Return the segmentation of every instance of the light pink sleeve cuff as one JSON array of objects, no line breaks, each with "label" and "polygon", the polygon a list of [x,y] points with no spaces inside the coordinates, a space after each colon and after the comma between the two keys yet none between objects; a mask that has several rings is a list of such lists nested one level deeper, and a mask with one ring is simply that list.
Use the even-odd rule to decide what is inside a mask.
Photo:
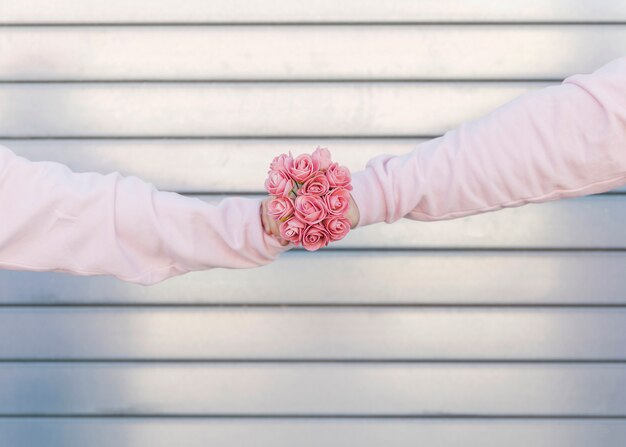
[{"label": "light pink sleeve cuff", "polygon": [[374,172],[373,168],[366,168],[366,169],[352,173],[352,184],[353,188],[351,192],[352,197],[359,211],[359,221],[355,228],[361,227],[384,221],[386,212],[386,200],[383,188]]},{"label": "light pink sleeve cuff", "polygon": [[359,221],[356,228],[382,222],[392,223],[403,217],[411,210],[415,208],[420,195],[420,184],[424,186],[419,169],[419,160],[418,147],[408,153],[398,156],[387,154],[381,154],[368,161],[365,169],[352,173],[352,191],[350,192],[359,211]]}]

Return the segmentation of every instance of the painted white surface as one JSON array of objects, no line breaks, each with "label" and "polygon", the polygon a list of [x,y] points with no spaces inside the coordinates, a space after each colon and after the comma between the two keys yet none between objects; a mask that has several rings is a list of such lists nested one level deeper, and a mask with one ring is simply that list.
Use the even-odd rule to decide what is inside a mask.
[{"label": "painted white surface", "polygon": [[[107,277],[0,271],[0,446],[105,446],[136,447],[169,445],[280,446],[478,446],[615,446],[626,442],[625,344],[626,266],[626,189],[605,194],[521,207],[441,222],[401,221],[364,228],[317,254],[295,249],[263,269],[197,271],[147,288]],[[623,2],[582,0],[338,2],[147,1],[1,1],[0,32],[0,143],[33,160],[57,160],[78,171],[121,172],[215,204],[226,194],[259,194],[270,157],[289,150],[300,154],[322,144],[354,171],[381,152],[400,154],[527,91],[556,83],[572,73],[588,72],[623,53],[626,46],[626,8]],[[297,292],[293,285],[310,282],[312,277],[325,279]]]}]

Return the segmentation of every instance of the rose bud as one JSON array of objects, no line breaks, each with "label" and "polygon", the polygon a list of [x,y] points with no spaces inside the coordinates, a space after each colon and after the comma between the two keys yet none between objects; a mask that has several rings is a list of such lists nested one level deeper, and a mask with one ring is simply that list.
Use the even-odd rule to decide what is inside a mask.
[{"label": "rose bud", "polygon": [[328,245],[330,239],[329,234],[325,227],[319,223],[312,225],[308,226],[304,231],[301,238],[302,244],[306,250],[310,251],[314,251],[324,246]]},{"label": "rose bud", "polygon": [[288,197],[295,185],[294,181],[291,179],[285,171],[278,170],[270,171],[269,175],[265,181],[265,188],[269,193],[271,195],[282,197]]},{"label": "rose bud", "polygon": [[298,193],[300,195],[315,195],[320,196],[326,194],[329,190],[329,183],[327,178],[323,173],[319,173],[308,180],[299,188]]},{"label": "rose bud", "polygon": [[276,197],[268,202],[267,207],[267,213],[277,221],[283,222],[293,214],[294,208],[294,204],[293,200],[287,197]]},{"label": "rose bud", "polygon": [[329,234],[330,239],[333,241],[339,240],[346,236],[350,230],[351,226],[349,219],[341,216],[335,216],[331,215],[324,219],[322,223],[326,229]]},{"label": "rose bud", "polygon": [[336,187],[344,187],[349,190],[352,190],[352,185],[348,184],[351,182],[351,175],[349,170],[347,167],[338,165],[337,163],[332,163],[327,170],[325,174],[328,179],[331,188]]},{"label": "rose bud", "polygon": [[312,177],[319,172],[320,163],[319,159],[313,159],[310,155],[305,153],[297,156],[294,160],[285,159],[285,166],[290,177],[297,182],[302,183]]},{"label": "rose bud", "polygon": [[348,210],[350,203],[350,195],[347,189],[342,187],[332,190],[323,197],[323,199],[326,209],[330,215],[337,215],[341,216]]},{"label": "rose bud", "polygon": [[325,202],[321,197],[310,195],[300,195],[296,197],[294,207],[294,215],[307,224],[314,224],[319,222],[327,216],[327,212]]},{"label": "rose bud", "polygon": [[317,158],[320,163],[320,170],[327,170],[331,163],[332,163],[330,151],[328,149],[324,148],[318,146],[312,155],[313,159]]},{"label": "rose bud", "polygon": [[291,156],[284,153],[283,153],[278,156],[274,157],[274,158],[270,164],[270,168],[268,172],[276,170],[286,171],[285,164],[285,160],[289,158],[291,158]]},{"label": "rose bud", "polygon": [[287,220],[279,225],[279,232],[282,238],[293,243],[297,246],[301,241],[302,234],[304,229],[306,228],[306,224],[298,219],[297,217],[293,216]]}]

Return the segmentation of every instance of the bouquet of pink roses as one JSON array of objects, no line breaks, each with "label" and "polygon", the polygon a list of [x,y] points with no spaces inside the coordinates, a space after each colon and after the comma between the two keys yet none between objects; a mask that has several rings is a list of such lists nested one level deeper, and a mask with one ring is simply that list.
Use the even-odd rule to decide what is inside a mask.
[{"label": "bouquet of pink roses", "polygon": [[271,163],[265,183],[265,188],[273,198],[268,204],[268,213],[279,223],[280,237],[297,245],[301,244],[306,250],[313,251],[325,246],[330,242],[342,239],[350,230],[350,220],[343,215],[348,211],[350,196],[349,192],[352,188],[349,168],[332,162],[330,152],[325,148],[318,147],[312,154],[302,154],[294,158],[290,153],[276,156]]}]

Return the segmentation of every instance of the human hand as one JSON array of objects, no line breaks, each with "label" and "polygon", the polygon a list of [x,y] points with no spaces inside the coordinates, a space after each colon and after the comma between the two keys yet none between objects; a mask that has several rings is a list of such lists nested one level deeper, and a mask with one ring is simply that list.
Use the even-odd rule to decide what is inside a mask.
[{"label": "human hand", "polygon": [[[277,221],[273,217],[268,214],[267,205],[273,198],[271,196],[263,200],[261,210],[261,214],[264,231],[269,235],[272,235],[277,238],[281,245],[285,246],[290,242],[285,240],[281,237]],[[349,206],[345,216],[349,219],[351,225],[351,229],[357,225],[360,217],[358,208],[351,194],[350,193]]]},{"label": "human hand", "polygon": [[348,210],[345,217],[349,219],[351,225],[351,229],[355,228],[359,221],[360,216],[358,207],[357,206],[352,196],[350,193],[349,206]]},{"label": "human hand", "polygon": [[283,246],[288,245],[289,241],[284,240],[280,235],[280,233],[277,221],[273,217],[268,214],[268,210],[267,205],[273,198],[271,195],[262,201],[261,212],[261,217],[264,231],[269,235],[274,236],[279,242]]}]

